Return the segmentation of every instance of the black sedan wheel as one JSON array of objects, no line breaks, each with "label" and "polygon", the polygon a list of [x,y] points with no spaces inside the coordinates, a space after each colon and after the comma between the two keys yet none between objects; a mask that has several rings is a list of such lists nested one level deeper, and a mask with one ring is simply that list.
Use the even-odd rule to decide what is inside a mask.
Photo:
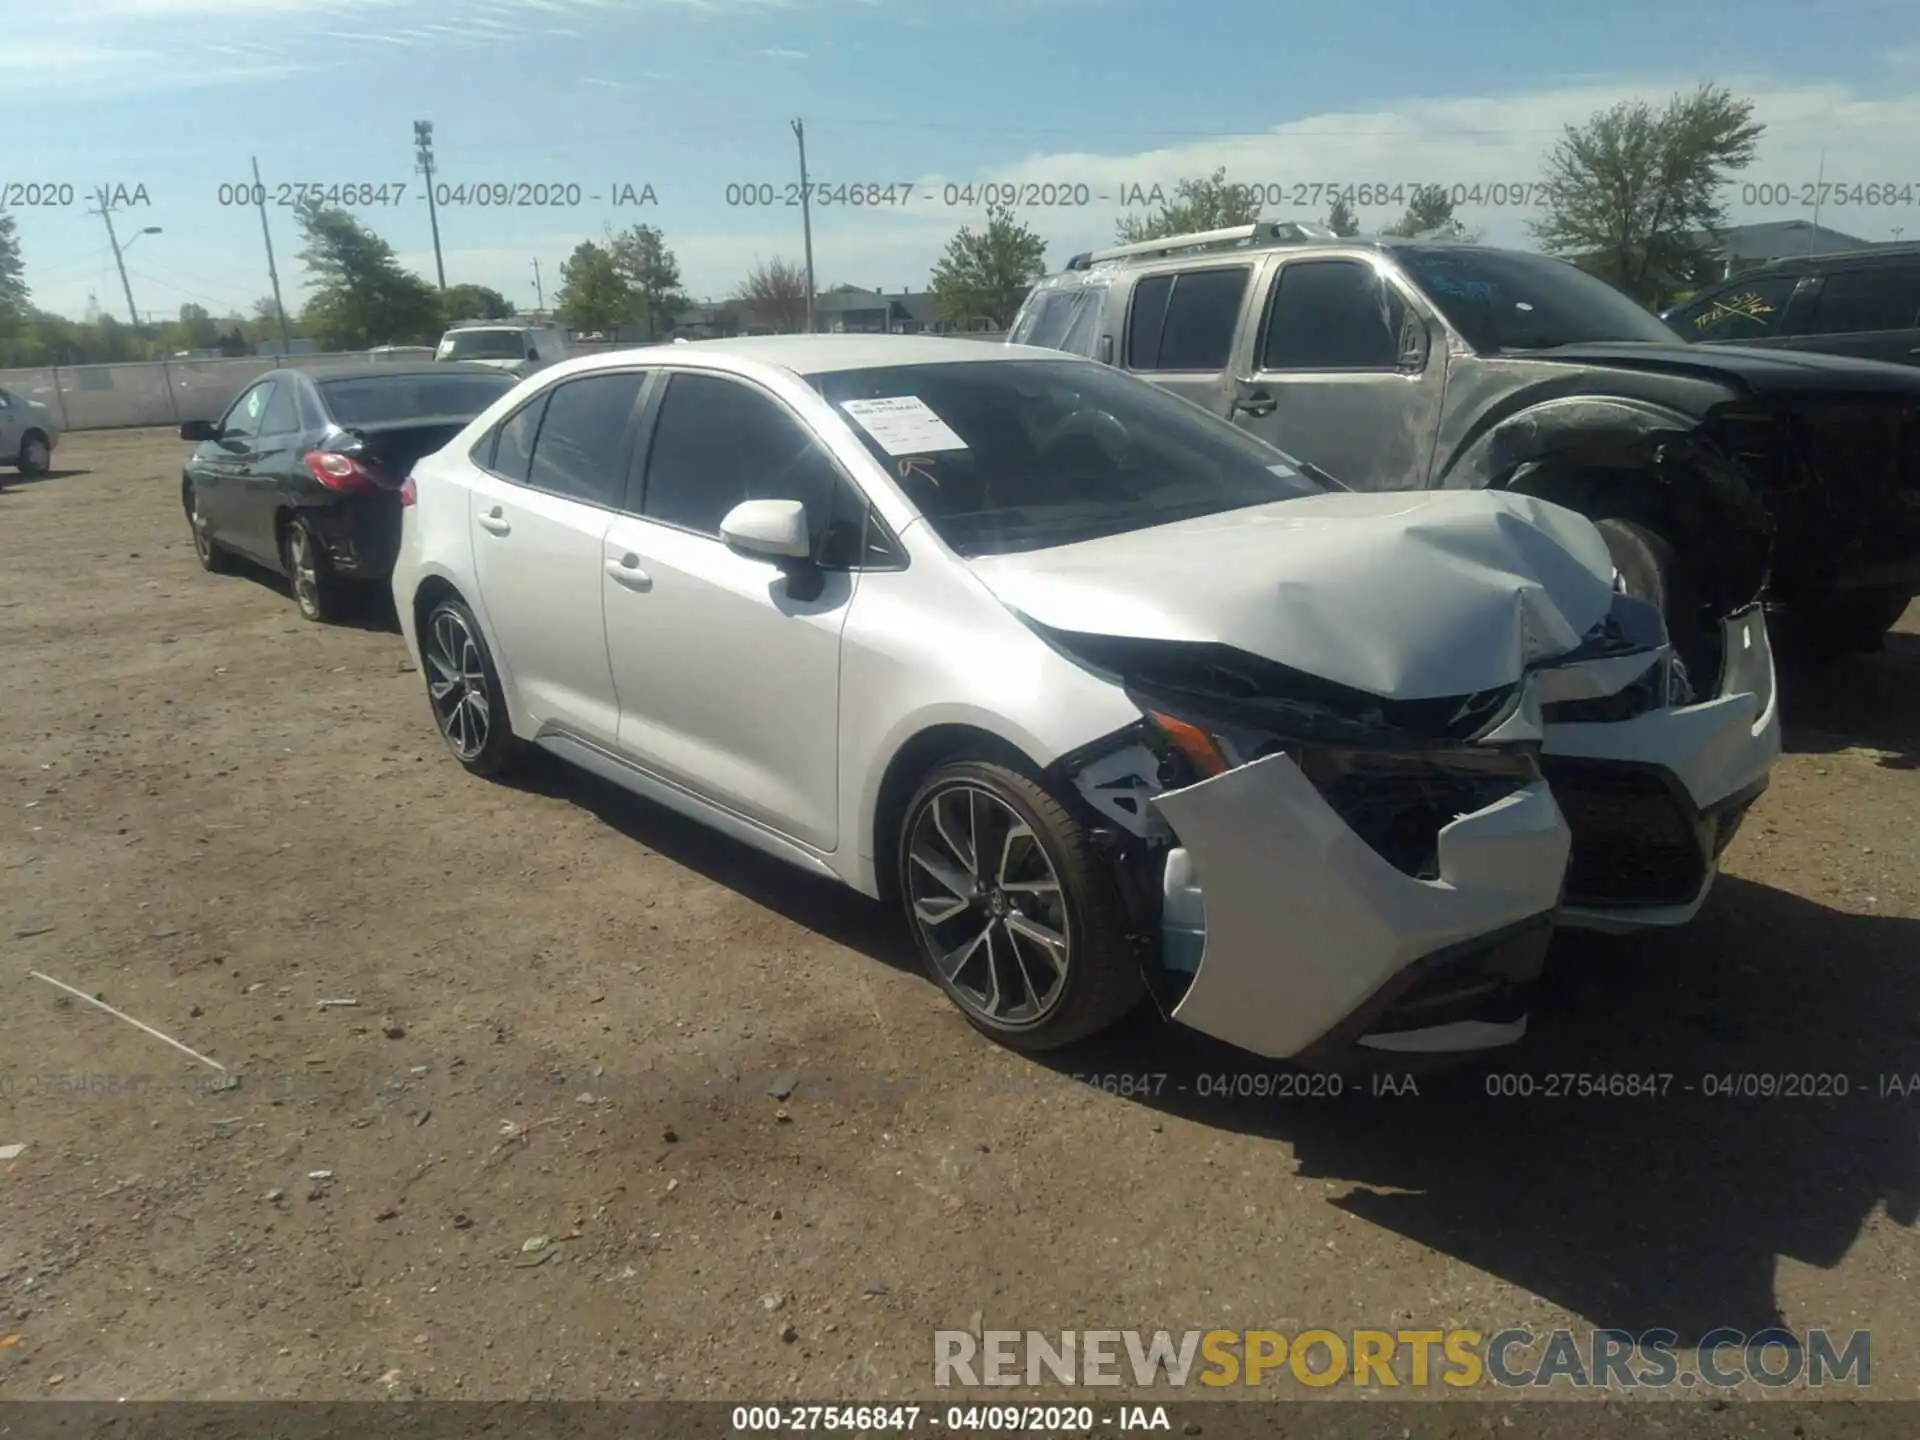
[{"label": "black sedan wheel", "polygon": [[303,618],[318,623],[330,623],[342,617],[347,607],[344,585],[333,572],[323,540],[311,522],[303,516],[296,516],[287,523],[283,535],[284,564]]},{"label": "black sedan wheel", "polygon": [[232,568],[231,558],[227,551],[211,538],[200,504],[196,488],[189,482],[184,488],[183,501],[197,557],[202,568],[211,573],[225,573]]}]

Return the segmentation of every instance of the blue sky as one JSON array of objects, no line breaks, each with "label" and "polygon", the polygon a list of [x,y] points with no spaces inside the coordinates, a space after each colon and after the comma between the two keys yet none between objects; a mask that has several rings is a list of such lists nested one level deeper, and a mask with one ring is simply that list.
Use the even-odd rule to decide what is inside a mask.
[{"label": "blue sky", "polygon": [[[1110,238],[1122,191],[1226,165],[1234,178],[1274,185],[1427,181],[1482,187],[1533,181],[1560,126],[1624,96],[1656,99],[1712,79],[1754,96],[1770,129],[1749,181],[1789,187],[1771,207],[1733,195],[1735,219],[1805,218],[1796,189],[1816,179],[1910,186],[1909,203],[1826,205],[1821,222],[1867,238],[1920,237],[1920,9],[1906,0],[1585,0],[1585,4],[1378,0],[1371,4],[1137,0],[200,0],[0,0],[0,185],[72,186],[74,204],[15,207],[36,302],[78,315],[93,292],[104,308],[125,312],[102,226],[84,198],[100,183],[146,191],[118,220],[123,236],[151,224],[126,257],[140,310],[172,315],[184,301],[246,310],[268,287],[257,214],[220,203],[220,185],[246,181],[255,154],[271,194],[283,182],[407,186],[405,200],[360,212],[413,266],[432,274],[428,220],[412,155],[412,121],[432,119],[442,180],[577,184],[579,205],[505,209],[450,205],[440,215],[449,281],[486,282],[531,306],[537,257],[550,300],[574,244],[636,220],[662,226],[695,295],[724,295],[757,258],[801,255],[799,210],[728,205],[727,185],[783,187],[797,177],[791,118],[804,117],[815,182],[912,182],[908,204],[874,210],[815,210],[814,243],[819,282],[919,288],[948,235],[982,212],[946,202],[947,186],[1011,181],[1087,187],[1090,204],[1025,211],[1055,262]],[[1461,210],[1486,241],[1527,243],[1522,205]],[[297,295],[302,277],[291,211],[269,212],[283,280]],[[608,203],[621,185],[652,186],[656,203],[633,209]],[[1394,219],[1392,204],[1361,210],[1363,224]],[[1273,217],[1324,213],[1280,203]]]}]

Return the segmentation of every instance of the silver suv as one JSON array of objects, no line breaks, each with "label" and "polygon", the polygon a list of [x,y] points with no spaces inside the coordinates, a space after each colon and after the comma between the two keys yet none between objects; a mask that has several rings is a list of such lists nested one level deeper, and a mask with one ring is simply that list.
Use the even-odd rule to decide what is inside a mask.
[{"label": "silver suv", "polygon": [[1920,588],[1920,443],[1901,440],[1920,433],[1920,369],[1842,357],[1689,345],[1621,292],[1561,259],[1453,241],[1343,238],[1315,225],[1265,222],[1089,252],[1037,286],[1017,315],[1008,340],[1076,352],[1132,371],[1217,413],[1354,489],[1508,488],[1565,504],[1597,522],[1627,589],[1662,606],[1681,651],[1709,674],[1718,669],[1721,623],[1771,584],[1771,595],[1815,614],[1835,646],[1875,643]]}]

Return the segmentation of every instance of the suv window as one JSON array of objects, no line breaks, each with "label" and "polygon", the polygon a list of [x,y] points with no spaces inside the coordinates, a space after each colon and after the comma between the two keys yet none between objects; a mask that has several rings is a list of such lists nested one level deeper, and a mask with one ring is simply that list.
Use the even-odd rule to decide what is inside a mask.
[{"label": "suv window", "polygon": [[733,507],[749,499],[792,499],[805,504],[817,559],[824,565],[853,563],[859,554],[864,506],[857,503],[834,461],[815,435],[775,400],[743,382],[719,376],[683,372],[672,376],[654,431],[647,464],[642,513],[646,518],[717,538],[721,521]]},{"label": "suv window", "polygon": [[1091,356],[1105,290],[1090,287],[1051,291],[1036,297],[1032,305],[1018,317],[1013,331],[1008,337],[1009,343],[1026,344]]},{"label": "suv window", "polygon": [[629,427],[645,376],[641,371],[593,375],[561,383],[549,395],[526,474],[527,485],[547,492],[603,506],[619,506],[624,496],[629,462]]},{"label": "suv window", "polygon": [[1764,338],[1780,334],[1780,323],[1799,278],[1794,275],[1775,275],[1736,285],[1683,307],[1672,316],[1671,325],[1684,339],[1699,341],[1733,341]]},{"label": "suv window", "polygon": [[1913,328],[1920,313],[1920,265],[1910,266],[1887,266],[1828,274],[1820,288],[1808,334],[1836,334]]},{"label": "suv window", "polygon": [[1265,370],[1350,370],[1398,368],[1402,351],[1402,333],[1409,317],[1408,307],[1396,288],[1370,264],[1353,260],[1298,260],[1283,264],[1269,305],[1259,368]]},{"label": "suv window", "polygon": [[1127,350],[1127,368],[1144,371],[1217,371],[1227,367],[1241,306],[1251,271],[1246,266],[1143,277],[1134,287]]},{"label": "suv window", "polygon": [[238,397],[220,423],[222,440],[248,440],[261,433],[261,422],[278,382],[270,380],[258,383]]}]

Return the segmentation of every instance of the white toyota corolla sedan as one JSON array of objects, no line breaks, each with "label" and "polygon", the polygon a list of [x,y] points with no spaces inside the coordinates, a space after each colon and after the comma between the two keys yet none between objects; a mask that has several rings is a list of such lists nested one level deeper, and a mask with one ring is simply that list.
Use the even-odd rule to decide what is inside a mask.
[{"label": "white toyota corolla sedan", "polygon": [[1088,1036],[1150,996],[1177,1021],[1263,1056],[1337,1065],[1375,1051],[1467,1052],[1516,1040],[1555,922],[1622,928],[1690,919],[1743,812],[1763,787],[1779,745],[1771,650],[1758,608],[1727,617],[1722,674],[1688,679],[1654,609],[1617,592],[1605,543],[1584,518],[1542,501],[1488,492],[1353,493],[1190,404],[1110,368],[1052,351],[917,337],[795,336],[628,350],[563,363],[525,381],[412,472],[393,593],[442,736],[468,770],[500,774],[530,743],[784,860],[899,905],[933,977],[977,1027],[1035,1050]]}]

